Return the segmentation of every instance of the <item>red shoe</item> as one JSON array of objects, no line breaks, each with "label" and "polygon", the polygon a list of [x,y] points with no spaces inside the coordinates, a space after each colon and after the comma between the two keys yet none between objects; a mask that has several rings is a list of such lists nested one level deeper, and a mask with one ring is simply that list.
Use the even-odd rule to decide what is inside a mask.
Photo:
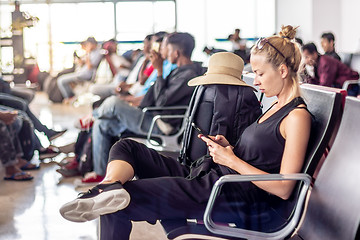
[{"label": "red shoe", "polygon": [[85,116],[81,118],[76,122],[75,123],[75,127],[81,130],[82,131],[88,131],[92,128],[94,121],[94,117],[93,119],[92,115],[89,115]]},{"label": "red shoe", "polygon": [[73,157],[67,157],[63,158],[60,162],[55,162],[61,167],[62,167],[66,165],[71,163],[72,162],[76,161],[76,157],[75,156]]},{"label": "red shoe", "polygon": [[70,170],[77,169],[78,169],[79,163],[74,159],[75,160],[71,161],[67,164],[62,167],[63,168]]},{"label": "red shoe", "polygon": [[98,175],[96,173],[96,175],[81,179],[81,182],[84,183],[97,183],[101,182],[104,178],[104,176]]},{"label": "red shoe", "polygon": [[87,186],[85,187],[92,185],[96,185],[100,183],[104,178],[104,176],[98,175],[94,172],[90,172],[92,173],[87,173],[84,178],[80,179],[76,179],[74,182],[74,185],[77,187],[82,187]]}]

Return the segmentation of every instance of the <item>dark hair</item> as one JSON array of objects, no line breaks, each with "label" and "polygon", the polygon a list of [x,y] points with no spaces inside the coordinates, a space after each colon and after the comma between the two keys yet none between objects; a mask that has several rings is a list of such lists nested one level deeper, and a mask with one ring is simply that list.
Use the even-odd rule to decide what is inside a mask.
[{"label": "dark hair", "polygon": [[333,33],[329,32],[326,32],[322,34],[321,38],[325,38],[330,42],[331,41],[335,42],[335,38]]},{"label": "dark hair", "polygon": [[154,34],[150,34],[146,36],[144,40],[152,41],[151,40],[151,39],[153,35]]},{"label": "dark hair", "polygon": [[112,39],[105,41],[102,43],[102,47],[105,47],[103,46],[108,45],[108,43],[112,43],[117,44],[117,40],[113,38]]},{"label": "dark hair", "polygon": [[168,35],[168,33],[164,31],[161,31],[156,33],[152,36],[158,38],[154,41],[159,42],[161,43],[162,42],[164,37]]},{"label": "dark hair", "polygon": [[177,32],[179,33],[174,33],[169,35],[168,38],[168,44],[171,44],[176,46],[181,52],[185,57],[191,58],[192,52],[195,46],[195,41],[193,36],[188,33],[184,32]]},{"label": "dark hair", "polygon": [[303,46],[303,40],[301,38],[295,37],[295,43],[296,41],[299,45],[300,43],[300,46]]},{"label": "dark hair", "polygon": [[86,40],[86,42],[88,42],[93,44],[97,44],[97,42],[94,37],[88,37]]},{"label": "dark hair", "polygon": [[312,42],[310,43],[308,43],[303,46],[302,47],[302,51],[303,51],[307,50],[310,54],[316,53],[314,52],[318,53],[318,51],[316,45]]},{"label": "dark hair", "polygon": [[203,48],[203,52],[205,52],[207,50],[212,50],[206,46]]}]

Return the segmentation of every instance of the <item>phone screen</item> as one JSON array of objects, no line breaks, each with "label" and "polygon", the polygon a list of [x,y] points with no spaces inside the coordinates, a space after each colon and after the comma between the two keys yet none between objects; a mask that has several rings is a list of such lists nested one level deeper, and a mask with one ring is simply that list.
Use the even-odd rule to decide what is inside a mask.
[{"label": "phone screen", "polygon": [[152,45],[152,50],[156,51],[154,52],[159,52],[160,48],[160,43],[158,42],[153,42]]},{"label": "phone screen", "polygon": [[203,133],[203,132],[195,123],[191,123],[192,127],[200,134],[201,134],[210,139],[211,139],[208,135]]}]

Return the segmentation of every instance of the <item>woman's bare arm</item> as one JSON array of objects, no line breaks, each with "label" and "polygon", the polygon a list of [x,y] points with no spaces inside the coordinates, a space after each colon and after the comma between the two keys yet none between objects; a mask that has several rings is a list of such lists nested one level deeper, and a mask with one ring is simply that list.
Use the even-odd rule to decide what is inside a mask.
[{"label": "woman's bare arm", "polygon": [[[280,174],[284,174],[299,173],[303,165],[310,133],[311,123],[311,118],[309,113],[303,109],[295,109],[281,122],[280,129],[281,133],[286,140],[283,156],[281,164]],[[268,174],[268,173],[254,167],[236,156],[233,151],[231,146],[224,147],[211,140],[201,136],[202,140],[206,142],[209,148],[210,155],[213,157],[214,162],[228,167],[236,171],[240,174]],[[254,181],[253,183],[262,189],[281,198],[286,199],[290,196],[294,187],[295,183],[294,181]]]}]

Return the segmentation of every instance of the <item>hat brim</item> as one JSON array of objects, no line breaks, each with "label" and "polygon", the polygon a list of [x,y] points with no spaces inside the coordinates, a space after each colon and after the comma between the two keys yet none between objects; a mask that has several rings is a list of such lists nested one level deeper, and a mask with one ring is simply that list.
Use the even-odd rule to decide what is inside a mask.
[{"label": "hat brim", "polygon": [[246,83],[244,81],[232,76],[223,74],[207,74],[202,76],[201,76],[191,79],[188,83],[189,86],[205,85],[216,84],[231,85],[235,85],[251,87],[256,91],[255,88],[254,88]]}]

